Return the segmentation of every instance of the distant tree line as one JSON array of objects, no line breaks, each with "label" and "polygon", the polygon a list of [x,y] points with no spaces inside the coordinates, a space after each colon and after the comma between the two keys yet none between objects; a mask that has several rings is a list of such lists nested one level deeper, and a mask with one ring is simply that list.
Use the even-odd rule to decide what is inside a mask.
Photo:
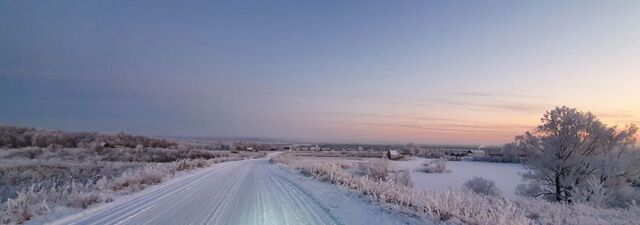
[{"label": "distant tree line", "polygon": [[[478,147],[471,146],[431,147],[420,146],[414,143],[409,143],[398,148],[403,155],[407,155],[428,158],[443,158],[452,161],[460,161],[463,157],[467,160],[476,161],[481,161],[503,163],[523,163],[526,159],[527,153],[510,145],[506,145],[501,147],[486,148],[480,149],[487,153],[483,156],[469,156],[468,151],[473,150],[478,150]],[[447,153],[447,148],[451,148]]]},{"label": "distant tree line", "polygon": [[121,132],[116,134],[106,134],[94,132],[72,132],[54,131],[31,128],[0,125],[0,147],[11,148],[32,147],[45,147],[56,146],[68,148],[85,147],[103,144],[111,146],[117,146],[133,148],[139,146],[157,148],[170,148],[177,147],[177,143],[161,139],[155,139],[143,136],[125,134]]}]

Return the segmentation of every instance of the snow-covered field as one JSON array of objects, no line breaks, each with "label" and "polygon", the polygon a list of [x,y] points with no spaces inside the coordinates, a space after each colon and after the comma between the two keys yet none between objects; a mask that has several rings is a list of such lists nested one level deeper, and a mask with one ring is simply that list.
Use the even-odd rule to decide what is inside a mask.
[{"label": "snow-covered field", "polygon": [[[530,198],[505,198],[464,191],[451,190],[443,191],[408,187],[404,182],[395,182],[399,178],[394,175],[402,172],[388,170],[387,161],[379,159],[355,159],[289,156],[284,154],[273,158],[273,162],[283,164],[299,170],[305,175],[355,191],[365,197],[385,204],[397,206],[400,210],[426,220],[442,222],[446,224],[519,225],[544,224],[599,225],[609,224],[624,225],[636,225],[640,214],[640,208],[636,206],[631,206],[627,208],[600,208],[581,203],[567,205]],[[420,163],[408,161],[395,165],[396,169],[407,168]],[[388,171],[386,179],[379,176],[381,171]]]},{"label": "snow-covered field", "polygon": [[414,184],[414,188],[426,190],[437,190],[460,189],[464,182],[474,177],[482,177],[494,181],[505,197],[514,197],[516,188],[518,184],[522,183],[522,178],[520,174],[527,171],[521,164],[484,162],[472,161],[447,161],[447,168],[451,172],[443,173],[427,173],[418,171],[426,161],[431,159],[415,158],[409,161],[392,161],[392,169],[399,170],[407,169],[411,171],[411,177]]},{"label": "snow-covered field", "polygon": [[53,224],[222,224],[282,225],[293,224],[299,225],[346,224],[390,224],[425,224],[417,219],[397,213],[393,213],[359,198],[357,194],[345,191],[337,187],[311,179],[269,163],[266,159],[257,159],[223,163],[171,181],[167,183],[92,210],[78,214],[53,222]]}]

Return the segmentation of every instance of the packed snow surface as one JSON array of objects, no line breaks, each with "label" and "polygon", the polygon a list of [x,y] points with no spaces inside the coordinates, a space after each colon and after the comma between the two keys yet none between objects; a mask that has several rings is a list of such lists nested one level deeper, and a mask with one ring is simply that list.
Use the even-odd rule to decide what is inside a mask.
[{"label": "packed snow surface", "polygon": [[177,178],[166,184],[152,188],[132,196],[54,222],[51,224],[76,224],[80,225],[99,224],[133,224],[174,225],[201,224],[284,225],[325,225],[374,224],[379,225],[390,224],[424,224],[420,220],[398,213],[394,213],[358,197],[357,193],[348,192],[331,185],[316,181],[269,163],[266,158],[225,163],[211,167],[187,176]]},{"label": "packed snow surface", "polygon": [[427,173],[420,171],[426,161],[431,159],[416,158],[409,161],[396,161],[392,164],[398,169],[407,169],[411,171],[411,177],[414,184],[414,188],[428,190],[439,190],[458,189],[462,187],[464,182],[474,177],[482,177],[494,181],[498,189],[500,189],[503,195],[509,197],[514,197],[517,185],[523,183],[521,174],[527,171],[522,164],[506,163],[481,162],[477,161],[447,161],[447,168],[451,172],[441,173]]}]

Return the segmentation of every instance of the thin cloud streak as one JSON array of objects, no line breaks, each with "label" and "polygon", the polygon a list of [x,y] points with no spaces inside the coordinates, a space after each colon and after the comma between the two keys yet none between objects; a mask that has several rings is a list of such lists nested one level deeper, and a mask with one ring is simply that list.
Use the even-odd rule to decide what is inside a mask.
[{"label": "thin cloud streak", "polygon": [[470,91],[472,92],[456,92],[455,94],[462,96],[482,97],[501,98],[522,98],[537,99],[548,98],[545,96],[526,95],[510,93],[488,92],[476,92]]},{"label": "thin cloud streak", "polygon": [[414,120],[423,121],[449,121],[462,122],[461,120],[445,118],[431,117],[410,116],[400,115],[377,114],[371,113],[347,112],[301,112],[297,114],[307,115],[324,116],[330,117],[335,116],[352,117],[364,117],[379,118],[402,119]]},{"label": "thin cloud streak", "polygon": [[450,100],[443,98],[430,98],[391,96],[392,95],[370,96],[361,96],[319,93],[309,92],[293,92],[271,91],[258,91],[255,93],[268,94],[273,94],[300,97],[311,97],[335,99],[345,99],[375,102],[384,104],[395,105],[419,107],[430,108],[445,105],[463,107],[474,109],[497,111],[504,111],[528,113],[538,113],[543,112],[551,107],[550,105],[540,104],[529,102],[521,102],[498,100],[488,101],[485,99],[481,100],[487,103],[478,103],[476,99],[469,99],[469,101]]},{"label": "thin cloud streak", "polygon": [[421,130],[436,132],[443,133],[476,133],[483,132],[481,133],[502,134],[510,135],[514,133],[512,132],[502,130],[488,129],[452,129],[440,127],[435,127],[418,125],[414,124],[395,124],[385,123],[363,122],[349,122],[345,123],[340,124],[357,125],[374,126],[378,127],[391,128],[407,128]]},{"label": "thin cloud streak", "polygon": [[[415,116],[401,115],[379,114],[370,113],[352,112],[298,112],[297,115],[310,116],[317,116],[329,118],[334,118],[335,116],[344,117],[348,117],[350,121],[359,118],[375,118],[388,119],[405,120],[414,121],[418,124],[422,122],[436,122],[431,124],[432,126],[455,127],[478,128],[485,128],[489,127],[500,128],[523,129],[530,129],[535,126],[529,125],[507,125],[481,121],[474,121],[435,117],[427,117]],[[442,123],[444,122],[451,122],[449,123]]]},{"label": "thin cloud streak", "polygon": [[[520,125],[502,124],[487,122],[470,121],[454,120],[434,118],[434,120],[424,117],[407,117],[387,115],[381,115],[361,113],[343,113],[337,112],[335,113],[299,113],[299,115],[315,117],[321,116],[320,120],[322,124],[327,123],[331,123],[340,125],[344,127],[355,125],[365,125],[392,128],[409,128],[432,131],[439,132],[467,133],[472,132],[490,132],[506,134],[516,134],[534,128],[534,125]],[[341,115],[347,117],[346,120],[336,120],[335,115]],[[377,120],[372,121],[367,119],[359,120],[363,118],[379,118],[384,120]],[[390,121],[383,119],[397,119],[404,120],[404,122]]]}]

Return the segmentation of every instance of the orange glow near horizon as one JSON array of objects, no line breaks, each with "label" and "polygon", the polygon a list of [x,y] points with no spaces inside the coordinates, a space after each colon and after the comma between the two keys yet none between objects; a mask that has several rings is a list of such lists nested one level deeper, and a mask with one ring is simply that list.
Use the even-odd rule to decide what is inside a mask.
[{"label": "orange glow near horizon", "polygon": [[[321,119],[313,123],[321,124],[320,129],[327,140],[343,140],[341,137],[349,137],[343,141],[358,140],[364,142],[395,143],[413,142],[418,143],[446,144],[450,143],[499,145],[512,141],[514,137],[534,128],[540,123],[540,119],[545,112],[554,108],[554,105],[545,106],[541,104],[523,102],[523,109],[516,107],[500,107],[492,108],[487,106],[475,104],[458,104],[454,105],[440,104],[425,109],[411,105],[403,106],[394,105],[390,111],[388,106],[381,109],[375,105],[360,102],[362,108],[378,109],[382,113],[364,112],[324,112],[312,116],[317,119],[320,114]],[[613,110],[602,107],[591,110],[577,106],[580,111],[591,111],[602,121],[608,125],[622,128],[630,124],[638,124],[640,113],[633,111],[634,107],[628,107],[624,110]],[[528,109],[524,106],[533,106]]]},{"label": "orange glow near horizon", "polygon": [[123,2],[115,8],[108,3],[94,5],[94,1],[73,1],[66,4],[25,4],[21,1],[0,1],[0,107],[0,123],[62,130],[117,131],[157,136],[248,137],[330,142],[469,144],[503,144],[539,124],[541,115],[557,106],[566,106],[592,112],[608,125],[640,124],[640,1],[510,1],[500,2],[470,1],[462,4],[457,1],[364,2],[341,1],[338,8],[327,2],[283,1],[260,5],[249,3],[224,3],[193,5],[175,1],[155,5],[153,10]]}]

